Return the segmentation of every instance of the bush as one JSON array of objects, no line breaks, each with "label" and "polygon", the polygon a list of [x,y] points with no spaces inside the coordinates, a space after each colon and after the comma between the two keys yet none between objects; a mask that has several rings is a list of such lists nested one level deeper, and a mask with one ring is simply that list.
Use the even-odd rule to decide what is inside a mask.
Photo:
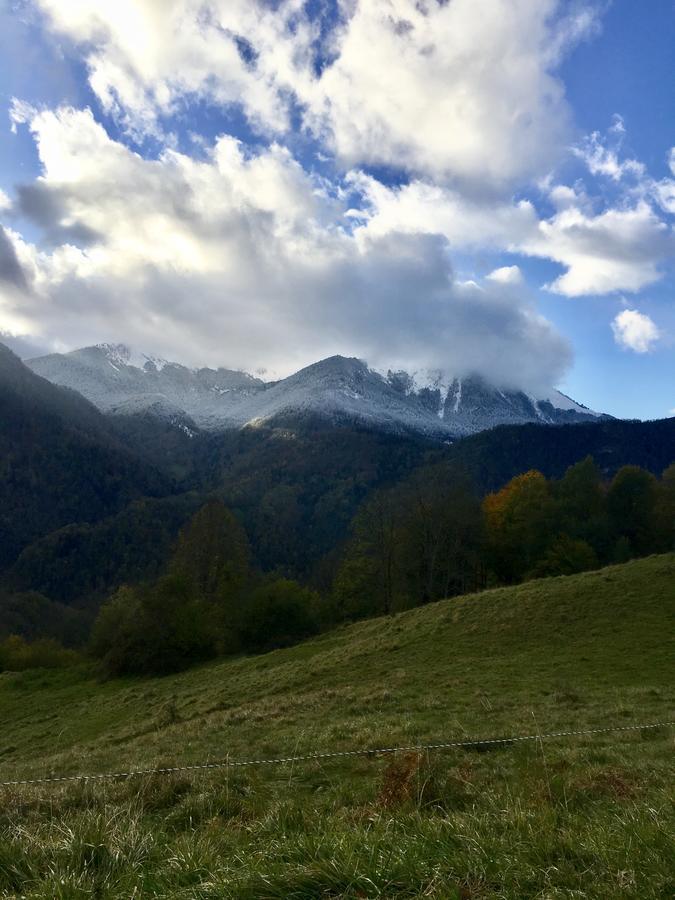
[{"label": "bush", "polygon": [[40,639],[33,642],[28,642],[20,636],[12,635],[0,643],[0,671],[22,671],[35,668],[61,668],[74,665],[81,661],[80,655],[74,651],[64,648],[58,641],[51,639]]},{"label": "bush", "polygon": [[137,674],[165,674],[181,670],[196,662],[214,655],[217,639],[207,607],[196,598],[184,580],[177,576],[166,576],[151,587],[138,588],[122,587],[101,610],[93,628],[90,648],[93,655],[101,660],[105,672],[110,675]]},{"label": "bush", "polygon": [[291,645],[310,636],[318,631],[319,611],[319,595],[291,580],[279,579],[264,583],[254,590],[243,612],[241,629],[242,643],[247,650],[261,651]]},{"label": "bush", "polygon": [[597,555],[593,548],[585,541],[580,539],[574,539],[565,534],[558,536],[544,556],[529,574],[528,578],[535,578],[551,576],[570,575],[598,568],[599,564]]}]

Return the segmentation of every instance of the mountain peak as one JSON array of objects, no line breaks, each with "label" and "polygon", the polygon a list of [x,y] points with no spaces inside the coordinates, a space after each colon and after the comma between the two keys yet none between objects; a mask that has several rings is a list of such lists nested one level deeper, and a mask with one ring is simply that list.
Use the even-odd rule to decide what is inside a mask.
[{"label": "mountain peak", "polygon": [[179,418],[182,413],[202,429],[221,430],[281,421],[287,424],[317,417],[332,423],[358,424],[376,430],[423,435],[448,440],[503,424],[585,421],[598,415],[554,390],[538,398],[521,391],[500,389],[477,374],[457,379],[438,371],[377,371],[357,357],[335,355],[310,364],[284,379],[267,383],[247,373],[224,369],[190,368],[135,352],[125,344],[101,344],[62,355],[58,354],[27,361],[32,370],[55,383],[75,389],[105,412]]},{"label": "mountain peak", "polygon": [[160,370],[167,365],[173,365],[162,358],[138,352],[126,344],[120,343],[103,343],[94,345],[94,349],[101,352],[109,363],[114,366],[127,366],[139,369],[143,371],[149,370]]}]

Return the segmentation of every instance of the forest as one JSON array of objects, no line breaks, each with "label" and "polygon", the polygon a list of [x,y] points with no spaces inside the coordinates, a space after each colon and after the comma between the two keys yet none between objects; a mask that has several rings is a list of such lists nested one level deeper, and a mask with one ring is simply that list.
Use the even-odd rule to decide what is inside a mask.
[{"label": "forest", "polygon": [[[212,657],[262,651],[289,645],[343,622],[397,612],[445,598],[547,576],[565,576],[675,548],[675,462],[658,478],[639,466],[624,466],[608,481],[590,455],[557,478],[547,478],[535,469],[516,476],[497,490],[482,496],[469,476],[455,463],[446,461],[423,467],[396,485],[372,491],[352,519],[347,538],[334,551],[323,572],[324,586],[287,577],[283,572],[262,569],[255,563],[248,534],[238,517],[219,498],[212,498],[194,511],[172,545],[166,565],[156,567],[154,576],[122,585],[101,605],[85,647],[105,675],[168,673]],[[52,641],[26,641],[13,635],[0,644],[0,668],[24,668],[41,658],[41,665],[66,665],[78,658]]]},{"label": "forest", "polygon": [[95,653],[108,673],[179,668],[213,655],[265,650],[354,619],[390,613],[446,597],[544,575],[567,574],[673,547],[672,471],[675,419],[647,422],[613,420],[567,425],[503,426],[446,444],[306,418],[283,426],[189,435],[167,422],[139,416],[105,416],[80,396],[37,377],[10,351],[0,346],[0,415],[5,423],[0,440],[0,666],[25,667],[32,654],[55,665],[74,658],[59,647]]}]

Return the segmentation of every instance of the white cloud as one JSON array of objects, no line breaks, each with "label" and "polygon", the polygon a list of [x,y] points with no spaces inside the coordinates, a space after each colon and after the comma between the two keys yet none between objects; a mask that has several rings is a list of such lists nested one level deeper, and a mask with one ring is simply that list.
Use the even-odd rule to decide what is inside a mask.
[{"label": "white cloud", "polygon": [[487,277],[490,280],[502,284],[519,285],[523,283],[523,278],[521,270],[517,265],[512,265],[498,268],[492,271]]},{"label": "white cloud", "polygon": [[146,160],[111,139],[88,111],[64,109],[36,113],[31,121],[43,168],[41,179],[18,195],[25,213],[50,233],[75,236],[42,250],[11,232],[8,238],[30,289],[2,306],[0,326],[14,333],[38,335],[47,344],[64,335],[73,347],[104,339],[127,341],[146,350],[187,361],[254,368],[262,365],[283,373],[332,353],[358,355],[377,365],[413,369],[433,367],[460,374],[475,370],[501,383],[537,389],[557,383],[570,361],[569,347],[517,286],[487,279],[483,286],[454,280],[446,240],[437,234],[370,232],[366,226],[354,229],[345,203],[305,172],[285,149],[275,146],[250,154],[232,138],[219,138],[203,162],[169,150],[155,160]]},{"label": "white cloud", "polygon": [[[640,201],[654,203],[664,212],[675,216],[675,179],[665,178],[658,181],[649,176],[643,163],[634,159],[621,159],[620,154],[621,147],[626,131],[623,119],[619,116],[615,116],[613,125],[609,130],[610,139],[614,146],[608,146],[608,140],[603,138],[599,132],[594,132],[578,146],[571,149],[575,156],[583,160],[592,176],[606,176],[617,185],[621,182],[629,182],[624,194],[635,202]],[[570,190],[562,186],[557,186],[550,191],[550,199],[556,206],[567,205],[565,191]],[[668,157],[669,168],[675,175],[675,148],[671,148]],[[590,201],[584,195],[584,201],[587,205]]]},{"label": "white cloud", "polygon": [[239,103],[255,126],[279,134],[289,129],[289,102],[299,103],[306,125],[349,165],[384,163],[429,175],[469,182],[475,189],[491,188],[544,173],[560,153],[570,127],[570,114],[556,66],[572,45],[593,32],[597,18],[592,8],[569,12],[559,0],[369,0],[340,2],[341,21],[325,37],[301,0],[281,0],[274,5],[258,0],[124,0],[108,4],[93,0],[37,0],[52,26],[86,46],[91,85],[106,110],[117,114],[133,132],[159,132],[158,116],[172,112],[184,98],[198,96],[219,104]]},{"label": "white cloud", "polygon": [[629,176],[639,180],[645,176],[645,168],[644,164],[634,159],[620,159],[619,154],[622,140],[626,130],[623,121],[620,116],[615,116],[614,123],[610,129],[610,134],[618,136],[613,147],[608,147],[598,131],[594,132],[578,146],[573,148],[574,154],[584,161],[592,175],[604,175],[617,182]]},{"label": "white cloud", "polygon": [[656,201],[663,211],[671,215],[675,215],[675,179],[664,179],[657,182],[653,182],[652,187],[653,194]]},{"label": "white cloud", "polygon": [[12,202],[9,196],[0,188],[0,213],[8,211],[12,207]]},{"label": "white cloud", "polygon": [[28,103],[17,98],[12,98],[9,110],[9,116],[11,124],[11,132],[16,134],[18,125],[30,122],[37,112],[35,108]]},{"label": "white cloud", "polygon": [[567,271],[548,286],[553,292],[571,296],[608,293],[621,290],[635,292],[661,278],[660,265],[675,254],[675,237],[671,228],[658,218],[646,202],[640,201],[635,206],[627,208],[611,208],[595,216],[574,205],[562,209],[551,218],[539,223],[537,234],[522,243],[522,251],[531,255],[549,258],[565,266]]},{"label": "white cloud", "polygon": [[570,119],[561,81],[553,74],[561,50],[563,34],[571,35],[564,25],[550,25],[558,4],[552,0],[456,0],[444,4],[398,0],[372,0],[358,4],[338,39],[338,55],[309,96],[310,124],[332,144],[337,154],[350,163],[385,163],[436,176],[492,186],[531,176],[545,170],[558,153]]},{"label": "white cloud", "polygon": [[639,353],[648,353],[661,336],[660,331],[650,317],[633,309],[627,309],[617,314],[612,323],[612,328],[615,341],[621,347]]},{"label": "white cloud", "polygon": [[[158,116],[170,114],[184,98],[202,96],[218,104],[240,103],[253,123],[265,130],[284,131],[288,124],[288,104],[283,94],[289,75],[300,80],[302,48],[311,41],[311,29],[299,20],[291,33],[288,27],[291,19],[298,20],[298,0],[282,0],[277,11],[260,0],[122,0],[107,4],[96,0],[37,0],[52,26],[86,47],[91,86],[106,110],[118,116],[134,134],[161,132]],[[257,63],[247,60],[244,48],[253,37]]]},{"label": "white cloud", "polygon": [[[675,255],[675,237],[664,219],[675,210],[675,180],[653,181],[640,162],[620,156],[625,124],[617,116],[606,137],[594,133],[574,151],[601,184],[603,201],[587,184],[556,184],[552,166],[568,145],[570,114],[556,67],[571,45],[592,33],[598,21],[592,8],[550,0],[339,0],[340,22],[325,36],[302,0],[80,0],[36,0],[53,27],[82,46],[98,100],[134,135],[155,134],[166,149],[155,159],[145,159],[109,137],[88,110],[38,110],[17,100],[12,107],[12,128],[28,124],[37,142],[43,173],[33,184],[20,186],[14,206],[44,230],[38,247],[7,229],[4,250],[13,285],[0,301],[6,329],[25,334],[43,324],[45,341],[67,332],[74,344],[111,337],[191,360],[286,369],[331,352],[354,353],[388,365],[465,369],[471,365],[502,380],[515,371],[522,384],[556,380],[569,360],[569,349],[536,312],[517,265],[497,268],[479,285],[454,279],[450,252],[506,252],[552,260],[565,270],[547,287],[565,296],[637,291],[661,277],[664,263]],[[172,150],[163,119],[196,101],[240,105],[255,128],[269,136],[267,148],[252,152],[230,137],[192,138],[200,159]],[[298,119],[319,141],[311,147],[320,160],[333,153],[349,171],[331,184],[305,171],[282,144]],[[408,170],[410,181],[395,188],[358,169],[368,162]],[[544,202],[539,208],[522,194],[535,178]],[[21,278],[31,288],[16,300]],[[669,160],[675,176],[675,147]]]},{"label": "white cloud", "polygon": [[350,172],[347,177],[347,184],[359,193],[360,207],[353,215],[361,221],[363,230],[372,236],[380,236],[395,232],[441,234],[455,247],[493,247],[499,249],[517,244],[527,238],[537,226],[538,218],[533,205],[525,200],[515,203],[508,201],[490,201],[467,197],[457,191],[428,182],[416,180],[400,187],[388,187],[376,179],[361,172]]},{"label": "white cloud", "polygon": [[661,278],[661,265],[675,254],[675,237],[671,228],[659,218],[646,200],[594,213],[592,203],[580,188],[556,184],[548,189],[557,211],[552,217],[540,220],[533,204],[528,201],[490,201],[468,197],[454,190],[427,182],[415,181],[400,187],[388,187],[361,173],[351,173],[347,181],[360,193],[361,207],[355,214],[362,230],[371,235],[384,235],[394,231],[414,233],[442,234],[454,248],[489,248],[554,260],[567,270],[549,286],[551,291],[569,296],[607,293],[621,290],[633,292]]}]

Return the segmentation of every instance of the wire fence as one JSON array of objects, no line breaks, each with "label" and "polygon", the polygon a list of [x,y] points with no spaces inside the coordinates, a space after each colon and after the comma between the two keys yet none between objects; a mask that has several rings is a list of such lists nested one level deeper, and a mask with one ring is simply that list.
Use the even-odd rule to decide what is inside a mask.
[{"label": "wire fence", "polygon": [[364,749],[316,752],[300,755],[253,759],[229,759],[205,763],[114,772],[66,775],[17,780],[0,781],[0,787],[10,787],[51,784],[68,782],[114,780],[146,776],[167,775],[182,772],[203,772],[208,770],[241,768],[258,766],[291,764],[351,757],[375,757],[381,755],[411,752],[438,751],[456,748],[486,749],[496,745],[509,746],[517,743],[547,740],[578,736],[593,735],[674,727],[675,721],[621,725],[594,728],[542,733],[495,738],[447,741],[432,743]]}]

